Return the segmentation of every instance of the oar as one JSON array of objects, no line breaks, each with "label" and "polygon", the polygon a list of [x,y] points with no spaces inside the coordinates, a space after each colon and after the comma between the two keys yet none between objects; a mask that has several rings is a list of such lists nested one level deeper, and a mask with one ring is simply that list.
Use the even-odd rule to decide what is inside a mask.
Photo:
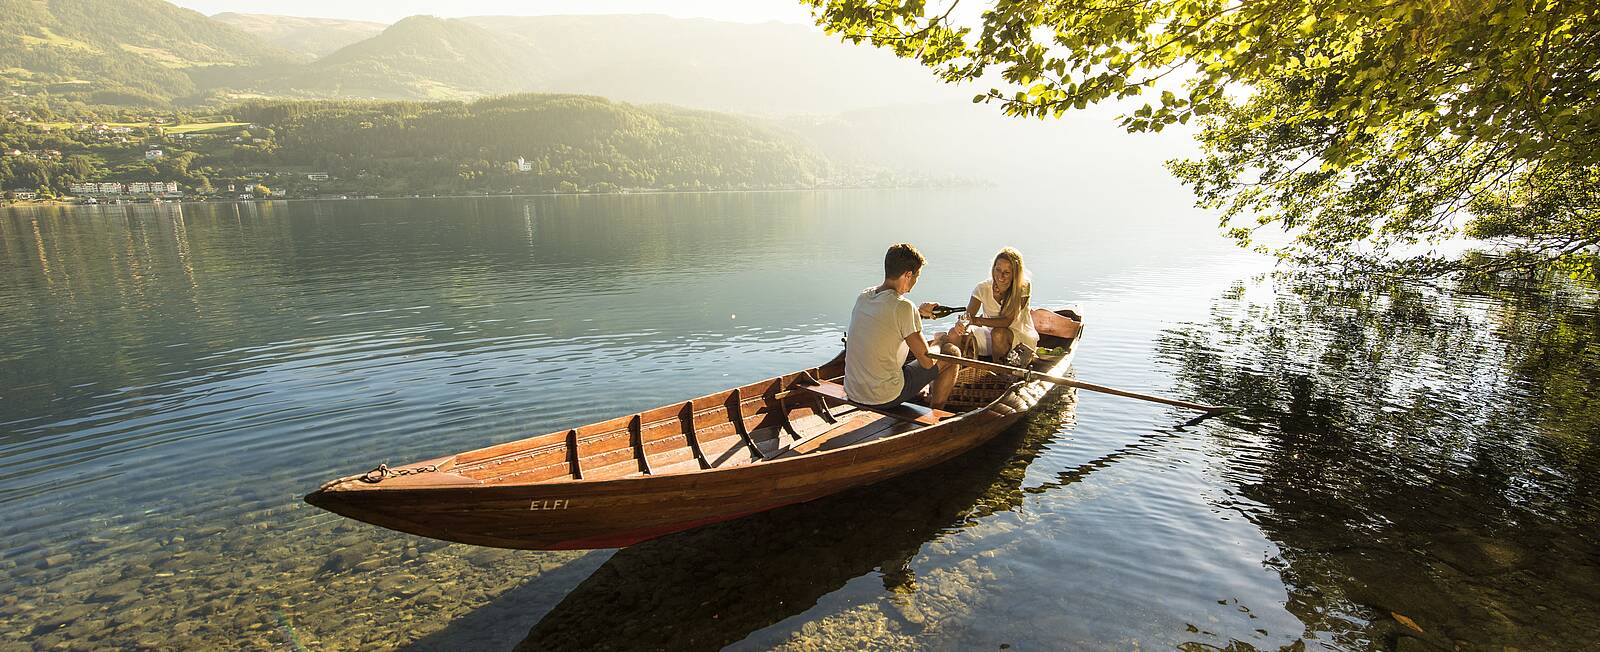
[{"label": "oar", "polygon": [[1208,416],[1237,411],[1242,408],[1227,406],[1213,406],[1129,391],[1075,380],[1063,377],[1012,366],[939,353],[928,352],[929,357],[961,365],[1021,375],[1028,379],[1054,383],[1071,387],[1181,407],[1206,412]]}]

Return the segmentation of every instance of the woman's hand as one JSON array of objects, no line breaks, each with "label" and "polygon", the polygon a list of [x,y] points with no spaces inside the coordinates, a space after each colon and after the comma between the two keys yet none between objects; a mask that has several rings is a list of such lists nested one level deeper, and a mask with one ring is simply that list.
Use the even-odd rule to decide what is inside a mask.
[{"label": "woman's hand", "polygon": [[957,318],[956,322],[949,332],[953,338],[960,338],[964,336],[968,333],[968,328],[967,319],[963,316]]}]

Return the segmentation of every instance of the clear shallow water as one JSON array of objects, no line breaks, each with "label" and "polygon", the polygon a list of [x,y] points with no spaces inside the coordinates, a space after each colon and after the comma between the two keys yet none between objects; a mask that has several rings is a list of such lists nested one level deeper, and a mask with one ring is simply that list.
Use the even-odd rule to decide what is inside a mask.
[{"label": "clear shallow water", "polygon": [[[1586,645],[1600,598],[1595,494],[1600,320],[1583,290],[1513,287],[1337,289],[1330,281],[1262,276],[1269,266],[1216,240],[1205,220],[1102,206],[1071,211],[1050,195],[907,191],[486,199],[40,209],[0,214],[0,356],[0,649],[86,648],[537,649],[566,648],[1112,648],[1559,649]],[[585,423],[817,363],[834,352],[855,290],[874,283],[884,246],[913,240],[932,261],[912,297],[959,304],[1004,243],[1024,250],[1042,303],[1078,302],[1090,319],[1077,370],[1087,380],[1248,407],[1246,413],[1181,429],[1185,413],[1108,396],[1066,396],[996,444],[960,461],[863,491],[615,551],[534,554],[447,545],[344,520],[302,504],[298,497],[331,477]]]}]

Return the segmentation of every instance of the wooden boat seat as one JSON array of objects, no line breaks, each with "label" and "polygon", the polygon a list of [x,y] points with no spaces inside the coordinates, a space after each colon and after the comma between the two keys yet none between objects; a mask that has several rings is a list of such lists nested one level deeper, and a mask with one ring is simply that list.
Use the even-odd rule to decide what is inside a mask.
[{"label": "wooden boat seat", "polygon": [[839,448],[895,434],[920,427],[920,424],[905,421],[866,410],[854,409],[839,418],[839,427],[810,437],[778,451],[771,459],[777,459]]},{"label": "wooden boat seat", "polygon": [[889,407],[867,405],[847,399],[843,385],[819,379],[815,384],[796,385],[797,389],[829,399],[852,405],[858,408],[882,414],[898,419],[923,425],[933,425],[946,418],[953,417],[954,413],[913,404],[905,403]]}]

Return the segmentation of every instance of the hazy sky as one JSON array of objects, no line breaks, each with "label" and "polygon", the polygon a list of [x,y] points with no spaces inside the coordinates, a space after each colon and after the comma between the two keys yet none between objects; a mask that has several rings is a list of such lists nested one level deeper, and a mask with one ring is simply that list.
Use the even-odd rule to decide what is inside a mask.
[{"label": "hazy sky", "polygon": [[757,22],[776,21],[811,25],[810,13],[796,0],[618,0],[469,0],[450,2],[415,0],[359,0],[332,2],[325,0],[170,0],[176,4],[208,15],[224,12],[234,12],[351,19],[390,23],[411,15],[424,14],[445,17],[495,15],[634,14],[659,14],[682,18],[708,18],[736,22]]}]

